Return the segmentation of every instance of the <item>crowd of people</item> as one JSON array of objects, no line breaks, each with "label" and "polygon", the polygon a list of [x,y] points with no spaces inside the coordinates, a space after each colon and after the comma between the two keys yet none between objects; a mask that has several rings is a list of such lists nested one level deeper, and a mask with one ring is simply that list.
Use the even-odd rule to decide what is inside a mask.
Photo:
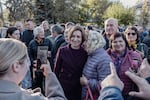
[{"label": "crowd of people", "polygon": [[46,21],[41,22],[41,25],[36,25],[33,20],[30,19],[26,20],[24,25],[21,21],[17,21],[13,26],[7,27],[6,31],[2,32],[1,30],[0,47],[0,99],[7,100],[11,98],[18,100],[35,100],[33,99],[42,100],[56,100],[115,100],[137,100],[150,99],[149,93],[150,89],[150,66],[149,62],[150,52],[149,47],[150,49],[150,33],[144,31],[141,26],[128,26],[124,30],[119,27],[117,19],[109,18],[104,23],[104,30],[102,31],[94,26],[83,26],[70,22],[58,24],[50,24]]}]

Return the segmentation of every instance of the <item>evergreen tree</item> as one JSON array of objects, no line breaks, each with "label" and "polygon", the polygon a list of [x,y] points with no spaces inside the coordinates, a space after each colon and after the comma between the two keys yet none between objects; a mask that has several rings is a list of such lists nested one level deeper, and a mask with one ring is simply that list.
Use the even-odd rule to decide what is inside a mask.
[{"label": "evergreen tree", "polygon": [[70,21],[77,22],[78,18],[78,7],[80,0],[55,0],[54,6],[55,4],[55,9],[54,16],[55,22],[65,22]]},{"label": "evergreen tree", "polygon": [[105,20],[106,19],[112,17],[118,19],[119,23],[120,24],[127,25],[135,23],[134,22],[135,17],[134,14],[134,9],[132,8],[126,8],[119,2],[115,2],[117,3],[114,3],[110,6],[108,8],[104,14],[103,16]]},{"label": "evergreen tree", "polygon": [[33,17],[32,16],[32,8],[33,10],[32,0],[28,1],[29,0],[7,0],[5,4],[5,5],[9,11],[9,19],[8,17],[9,21],[13,22],[14,21],[25,19]]},{"label": "evergreen tree", "polygon": [[53,22],[53,18],[52,17],[54,8],[53,4],[53,0],[35,0],[35,6],[34,4],[35,7],[34,12],[34,16],[35,22],[39,25],[40,25],[42,21],[47,20],[50,22]]},{"label": "evergreen tree", "polygon": [[[104,20],[102,16],[107,8],[108,8],[108,6],[112,4],[110,1],[106,0],[84,0],[81,2],[81,6],[80,9],[85,12],[80,13],[81,15],[80,20],[84,20],[84,21],[86,20],[86,22],[91,23],[97,24],[99,25],[103,25],[103,20]],[[86,19],[82,19],[85,18],[86,15]]]}]

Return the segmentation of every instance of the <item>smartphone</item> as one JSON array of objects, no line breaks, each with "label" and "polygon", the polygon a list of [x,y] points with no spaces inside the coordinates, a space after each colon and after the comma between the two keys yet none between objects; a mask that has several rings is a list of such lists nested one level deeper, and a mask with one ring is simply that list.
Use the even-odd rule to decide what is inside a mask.
[{"label": "smartphone", "polygon": [[40,70],[41,64],[47,64],[47,58],[48,50],[48,46],[38,46],[37,57],[37,70]]}]

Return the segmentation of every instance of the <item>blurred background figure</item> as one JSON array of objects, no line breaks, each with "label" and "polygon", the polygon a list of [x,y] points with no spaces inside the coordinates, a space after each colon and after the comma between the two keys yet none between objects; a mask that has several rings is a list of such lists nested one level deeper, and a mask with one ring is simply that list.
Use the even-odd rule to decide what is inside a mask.
[{"label": "blurred background figure", "polygon": [[45,37],[52,35],[51,34],[50,27],[48,21],[46,21],[46,20],[42,22],[42,26],[44,30],[44,33]]},{"label": "blurred background figure", "polygon": [[148,35],[148,31],[147,31],[141,26],[137,26],[137,29],[139,33],[139,41],[142,42],[144,38],[144,37]]},{"label": "blurred background figure", "polygon": [[62,28],[62,33],[66,32],[65,31],[65,25],[66,24],[62,23],[60,25]]},{"label": "blurred background figure", "polygon": [[129,48],[132,49],[132,50],[137,52],[140,53],[142,58],[148,57],[148,46],[145,44],[140,42],[140,36],[136,27],[132,26],[131,26],[127,27],[127,28],[124,33],[125,33],[125,35],[129,45]]},{"label": "blurred background figure", "polygon": [[109,39],[111,35],[117,33],[118,31],[118,20],[113,18],[108,18],[110,19],[105,20],[104,24],[105,26],[104,25],[105,29],[104,34],[103,34],[106,42],[106,46],[105,44],[104,48],[106,51],[109,47]]},{"label": "blurred background figure", "polygon": [[[150,49],[150,29],[148,35],[143,39],[143,43],[145,43],[149,48]],[[150,52],[149,52],[149,55],[150,55]],[[150,51],[150,50],[149,51]]]},{"label": "blurred background figure", "polygon": [[[55,40],[53,41],[54,43],[52,51],[52,61],[54,65],[55,61],[55,60],[57,52],[60,46],[61,48],[62,46],[66,45],[66,42],[64,36],[62,32],[62,27],[58,24],[54,25],[51,27],[52,36],[54,37],[51,37]],[[53,64],[52,69],[54,66]]]},{"label": "blurred background figure", "polygon": [[65,25],[65,29],[72,28],[70,27],[75,26],[75,23],[71,22],[67,22]]},{"label": "blurred background figure", "polygon": [[31,20],[33,19],[27,19],[25,22],[25,24],[26,28],[25,26],[25,31],[24,31],[22,36],[21,41],[25,43],[27,47],[28,47],[28,46],[30,42],[34,37],[33,31],[35,27],[35,23]]},{"label": "blurred background figure", "polygon": [[70,27],[68,30],[67,28],[64,32],[64,37],[67,45],[69,43],[69,39],[68,36],[71,29]]},{"label": "blurred background figure", "polygon": [[9,27],[7,30],[5,39],[6,38],[11,38],[15,39],[20,40],[20,34],[19,30],[15,27]]},{"label": "blurred background figure", "polygon": [[6,37],[6,33],[8,28],[6,27],[0,27],[0,34],[1,38],[5,38]]},{"label": "blurred background figure", "polygon": [[20,21],[16,21],[15,26],[19,31],[20,33],[20,40],[22,40],[22,38],[24,30],[24,26],[22,22]]}]

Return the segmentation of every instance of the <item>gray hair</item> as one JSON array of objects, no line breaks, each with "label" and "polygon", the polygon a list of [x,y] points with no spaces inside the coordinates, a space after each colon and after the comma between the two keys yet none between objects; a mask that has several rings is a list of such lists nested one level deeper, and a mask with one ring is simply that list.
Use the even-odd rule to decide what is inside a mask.
[{"label": "gray hair", "polygon": [[39,33],[40,32],[44,33],[44,30],[41,26],[37,26],[39,27],[34,28],[33,32],[34,36],[35,39],[38,35]]},{"label": "gray hair", "polygon": [[118,20],[114,18],[107,18],[109,19],[105,20],[105,24],[109,21],[113,21],[116,26],[118,26]]},{"label": "gray hair", "polygon": [[53,25],[51,28],[52,33],[56,32],[58,34],[62,34],[62,27],[59,25]]},{"label": "gray hair", "polygon": [[85,45],[86,45],[86,48],[85,48],[88,53],[92,53],[94,51],[99,48],[103,48],[105,46],[106,42],[101,33],[98,33],[100,32],[90,30],[88,34],[88,37],[86,41],[87,41]]}]

